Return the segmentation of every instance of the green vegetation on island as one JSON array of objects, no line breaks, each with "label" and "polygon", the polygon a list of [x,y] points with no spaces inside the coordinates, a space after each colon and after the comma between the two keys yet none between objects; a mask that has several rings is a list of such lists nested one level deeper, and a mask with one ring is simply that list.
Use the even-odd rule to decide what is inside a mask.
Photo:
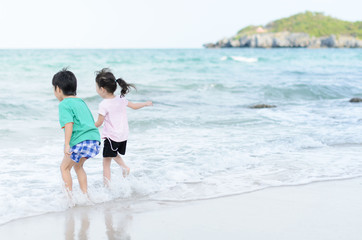
[{"label": "green vegetation on island", "polygon": [[203,45],[207,48],[229,48],[233,47],[272,48],[290,47],[291,48],[319,48],[323,47],[332,48],[362,48],[362,21],[351,22],[342,20],[328,16],[320,12],[315,12],[307,11],[289,17],[276,20],[271,22],[264,26],[260,26],[251,25],[242,29],[235,35],[229,38],[222,39],[215,43],[208,43]]},{"label": "green vegetation on island", "polygon": [[307,11],[304,13],[300,13],[289,17],[276,20],[270,23],[265,26],[248,26],[242,29],[237,33],[236,37],[264,32],[274,33],[287,31],[288,32],[301,33],[301,32],[309,34],[309,36],[319,37],[328,36],[333,34],[338,35],[347,35],[362,39],[362,21],[353,22],[341,20],[330,16],[327,16],[320,12],[315,12]]}]

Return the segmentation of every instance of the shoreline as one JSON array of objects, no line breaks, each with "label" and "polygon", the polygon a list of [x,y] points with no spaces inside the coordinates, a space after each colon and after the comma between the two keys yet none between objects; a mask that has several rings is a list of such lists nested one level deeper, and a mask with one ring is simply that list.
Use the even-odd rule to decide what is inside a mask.
[{"label": "shoreline", "polygon": [[114,199],[109,201],[90,204],[88,205],[77,205],[61,211],[52,211],[48,212],[40,213],[33,215],[25,216],[9,220],[0,224],[0,228],[4,225],[10,224],[10,223],[35,217],[40,217],[44,215],[55,214],[59,214],[64,213],[73,209],[84,208],[91,208],[99,206],[103,206],[108,204],[112,205],[113,204],[125,207],[133,206],[135,211],[140,211],[139,208],[141,206],[147,206],[141,209],[144,212],[150,211],[154,211],[153,207],[160,205],[164,206],[169,205],[179,205],[191,203],[196,202],[200,202],[216,200],[220,199],[236,197],[249,194],[252,194],[256,192],[263,191],[271,189],[280,188],[296,187],[327,182],[344,181],[352,180],[357,179],[361,179],[361,185],[362,183],[362,174],[361,176],[357,176],[342,178],[322,180],[317,180],[309,182],[285,185],[274,186],[270,186],[262,188],[249,190],[244,192],[229,193],[229,194],[213,196],[202,198],[176,200],[170,199]]},{"label": "shoreline", "polygon": [[5,239],[145,239],[218,239],[222,237],[228,239],[347,239],[351,240],[360,238],[362,231],[360,227],[362,220],[359,213],[362,213],[362,177],[357,178],[326,181],[303,185],[274,187],[234,196],[188,202],[142,201],[136,203],[116,201],[90,206],[75,207],[64,212],[49,213],[41,215],[19,219],[0,225],[0,235]]}]

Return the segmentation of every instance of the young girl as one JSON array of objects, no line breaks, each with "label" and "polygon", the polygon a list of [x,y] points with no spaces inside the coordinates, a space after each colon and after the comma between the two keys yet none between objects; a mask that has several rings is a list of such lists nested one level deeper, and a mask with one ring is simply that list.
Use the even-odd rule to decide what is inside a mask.
[{"label": "young girl", "polygon": [[[102,135],[102,139],[104,139],[103,160],[103,168],[104,182],[108,187],[111,177],[111,172],[110,167],[112,158],[123,168],[123,176],[129,175],[130,169],[125,163],[119,154],[124,155],[126,151],[126,147],[129,130],[126,110],[126,106],[136,110],[146,106],[153,106],[152,102],[150,101],[139,103],[134,103],[127,100],[125,96],[130,90],[132,88],[136,89],[134,85],[126,83],[123,79],[120,78],[116,79],[112,72],[109,69],[105,68],[96,73],[96,91],[103,99],[99,106],[98,114],[98,119],[95,124],[96,127],[100,127],[104,123]],[[121,89],[120,97],[114,94],[117,88],[117,82]]]}]

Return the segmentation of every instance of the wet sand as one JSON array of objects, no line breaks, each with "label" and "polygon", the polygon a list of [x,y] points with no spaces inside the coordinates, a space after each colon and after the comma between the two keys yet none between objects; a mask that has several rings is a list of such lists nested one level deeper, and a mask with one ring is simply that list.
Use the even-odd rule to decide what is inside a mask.
[{"label": "wet sand", "polygon": [[328,240],[340,239],[353,240],[360,240],[362,235],[362,178],[315,183],[299,186],[277,187],[240,195],[215,199],[181,203],[169,202],[131,202],[117,201],[91,206],[76,207],[60,213],[52,213],[16,220],[0,226],[0,239],[7,239],[126,239],[196,239],[249,239],[303,240],[307,239]]}]

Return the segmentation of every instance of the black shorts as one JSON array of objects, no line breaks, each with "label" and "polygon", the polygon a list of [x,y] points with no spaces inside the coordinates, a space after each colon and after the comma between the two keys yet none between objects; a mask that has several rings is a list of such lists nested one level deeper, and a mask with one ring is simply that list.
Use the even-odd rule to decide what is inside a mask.
[{"label": "black shorts", "polygon": [[115,157],[117,156],[117,152],[122,155],[125,155],[126,149],[127,140],[122,142],[116,142],[108,138],[104,140],[103,157]]}]

